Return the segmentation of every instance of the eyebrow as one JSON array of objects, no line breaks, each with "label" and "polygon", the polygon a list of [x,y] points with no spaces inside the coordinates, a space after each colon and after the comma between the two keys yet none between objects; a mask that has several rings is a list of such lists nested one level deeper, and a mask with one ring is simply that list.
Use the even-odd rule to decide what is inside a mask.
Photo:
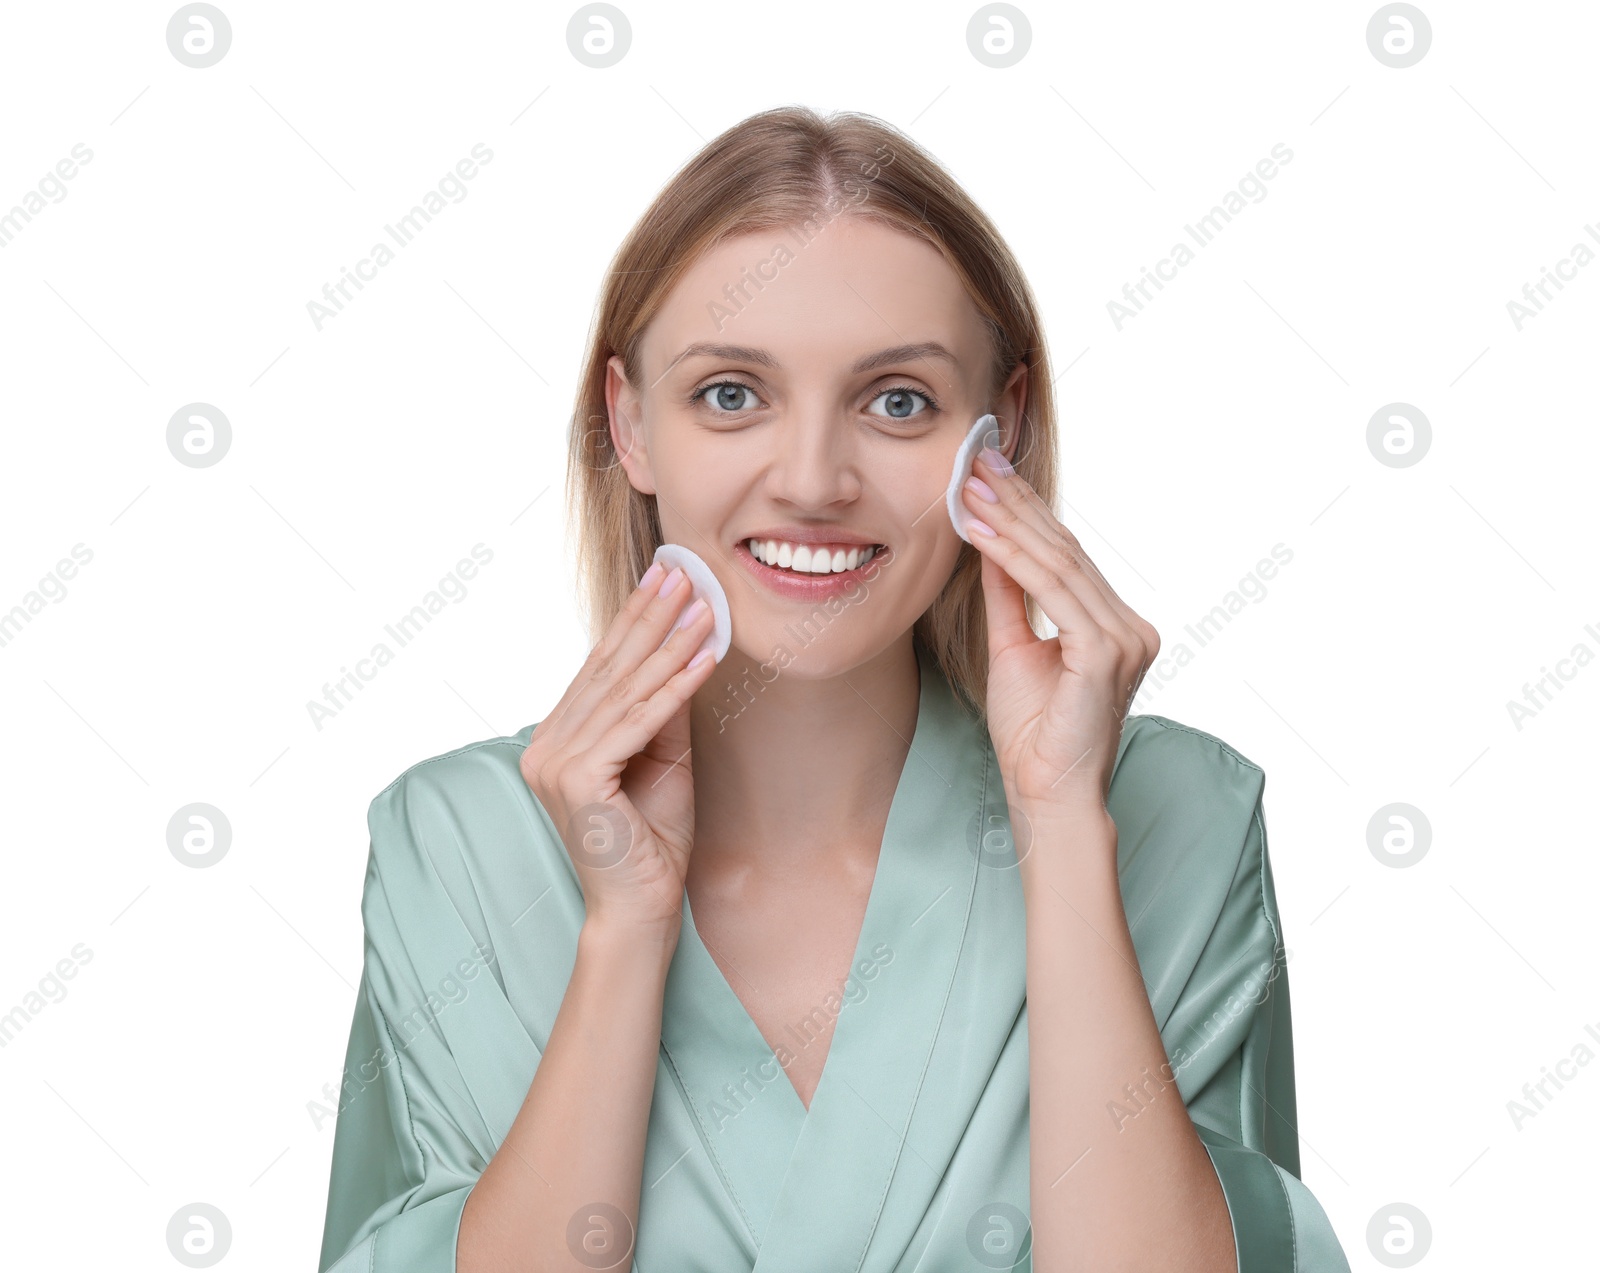
[{"label": "eyebrow", "polygon": [[[887,348],[861,357],[851,368],[852,374],[860,374],[883,366],[932,358],[941,358],[956,366],[958,359],[938,341],[927,341]],[[701,356],[717,358],[721,360],[747,362],[774,369],[781,365],[769,352],[757,348],[705,342],[697,342],[685,348],[668,368],[687,358]]]}]

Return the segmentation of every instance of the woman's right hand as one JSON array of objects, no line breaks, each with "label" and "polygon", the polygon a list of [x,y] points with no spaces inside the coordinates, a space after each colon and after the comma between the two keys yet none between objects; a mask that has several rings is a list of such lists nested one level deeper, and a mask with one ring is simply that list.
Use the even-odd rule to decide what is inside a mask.
[{"label": "woman's right hand", "polygon": [[693,597],[692,586],[679,568],[666,575],[653,564],[553,709],[537,726],[520,762],[521,775],[557,827],[577,872],[590,922],[675,942],[682,922],[681,901],[695,827],[688,702],[717,664],[709,652],[697,666],[685,666],[711,630],[713,617],[703,601],[693,602],[701,609],[662,645],[662,636]]}]

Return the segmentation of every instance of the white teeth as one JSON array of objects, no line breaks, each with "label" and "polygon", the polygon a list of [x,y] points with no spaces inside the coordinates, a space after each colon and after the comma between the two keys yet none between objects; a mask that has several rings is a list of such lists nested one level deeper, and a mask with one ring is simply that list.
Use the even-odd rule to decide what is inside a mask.
[{"label": "white teeth", "polygon": [[805,544],[795,544],[785,541],[751,539],[745,544],[753,556],[767,564],[801,573],[824,574],[853,570],[875,555],[876,547],[835,547],[830,552],[826,546],[816,547]]}]

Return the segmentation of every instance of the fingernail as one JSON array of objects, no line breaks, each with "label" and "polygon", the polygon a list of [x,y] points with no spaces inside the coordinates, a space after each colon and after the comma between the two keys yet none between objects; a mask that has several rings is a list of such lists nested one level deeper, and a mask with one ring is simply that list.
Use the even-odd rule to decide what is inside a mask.
[{"label": "fingernail", "polygon": [[709,608],[705,600],[701,598],[694,601],[685,612],[682,626],[686,627],[699,619]]},{"label": "fingernail", "polygon": [[671,595],[684,579],[684,573],[681,568],[674,568],[668,576],[659,594],[663,596]]},{"label": "fingernail", "polygon": [[990,486],[975,475],[968,477],[965,486],[980,498],[988,502],[998,504],[999,498]]},{"label": "fingernail", "polygon": [[975,531],[987,537],[997,537],[996,531],[986,523],[976,518],[970,518],[967,523],[967,527],[969,531]]},{"label": "fingernail", "polygon": [[1002,475],[1011,475],[1016,471],[997,448],[985,447],[981,452],[981,456],[986,464],[996,472]]},{"label": "fingernail", "polygon": [[661,565],[657,562],[652,564],[640,579],[639,588],[646,591],[652,591],[660,581],[663,573]]}]

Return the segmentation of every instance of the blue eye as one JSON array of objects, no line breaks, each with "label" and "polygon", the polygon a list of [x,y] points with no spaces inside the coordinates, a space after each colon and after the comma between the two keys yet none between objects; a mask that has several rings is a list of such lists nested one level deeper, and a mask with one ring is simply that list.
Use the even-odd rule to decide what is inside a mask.
[{"label": "blue eye", "polygon": [[[741,381],[719,380],[703,386],[690,395],[690,403],[703,401],[710,406],[714,414],[734,414],[754,408],[754,404],[746,401],[743,394],[759,402],[755,390]],[[939,408],[939,403],[924,391],[905,386],[895,386],[880,391],[872,400],[873,404],[888,398],[889,404],[886,412],[870,412],[894,420],[907,420]],[[915,399],[925,404],[921,410],[915,409]]]},{"label": "blue eye", "polygon": [[[887,397],[896,403],[888,409],[889,418],[899,420],[910,419],[929,410],[938,410],[938,403],[925,392],[906,386],[897,386],[883,390],[874,398],[874,402]],[[914,411],[910,409],[911,404],[906,399],[921,399],[926,405],[923,411]]]},{"label": "blue eye", "polygon": [[[729,380],[722,380],[704,386],[692,395],[691,401],[698,401],[703,399],[708,402],[715,400],[714,413],[735,413],[748,408],[737,405],[741,393],[749,394],[754,398],[755,392],[751,387],[740,382]],[[709,398],[705,396],[713,390],[719,391]]]}]

